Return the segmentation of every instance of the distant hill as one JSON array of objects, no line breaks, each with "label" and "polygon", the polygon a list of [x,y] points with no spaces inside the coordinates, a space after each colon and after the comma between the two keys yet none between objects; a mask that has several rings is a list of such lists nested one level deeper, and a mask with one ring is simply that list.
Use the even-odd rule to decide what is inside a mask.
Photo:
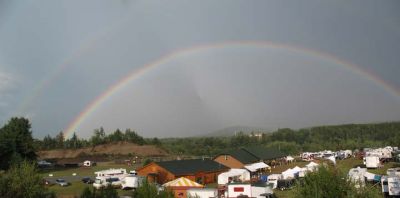
[{"label": "distant hill", "polygon": [[127,155],[131,154],[141,156],[166,156],[168,153],[164,150],[153,145],[138,145],[133,143],[127,142],[114,142],[111,143],[100,145],[93,147],[89,147],[78,149],[58,149],[43,151],[39,151],[38,154],[40,159],[52,159],[71,158],[75,158],[81,156],[107,155]]},{"label": "distant hill", "polygon": [[204,137],[224,137],[233,136],[237,133],[242,132],[246,134],[250,134],[252,132],[262,132],[267,133],[271,131],[271,130],[261,128],[257,127],[241,126],[231,126],[233,127],[229,127],[218,130],[201,136]]}]

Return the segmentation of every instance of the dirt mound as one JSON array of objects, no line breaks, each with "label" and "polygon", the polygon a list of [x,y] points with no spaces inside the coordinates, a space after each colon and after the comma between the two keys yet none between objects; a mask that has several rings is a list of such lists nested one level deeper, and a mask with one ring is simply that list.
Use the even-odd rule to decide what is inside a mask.
[{"label": "dirt mound", "polygon": [[152,145],[139,145],[127,142],[114,142],[116,143],[111,143],[97,146],[78,149],[58,149],[54,150],[42,151],[38,152],[39,158],[43,159],[68,158],[76,158],[80,156],[101,155],[105,154],[108,155],[130,155],[128,154],[139,156],[166,156],[167,152],[162,149]]}]

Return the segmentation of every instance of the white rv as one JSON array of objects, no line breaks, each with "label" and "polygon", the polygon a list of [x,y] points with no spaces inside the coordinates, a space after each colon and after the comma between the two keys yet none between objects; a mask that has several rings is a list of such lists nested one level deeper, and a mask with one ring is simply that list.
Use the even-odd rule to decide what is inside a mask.
[{"label": "white rv", "polygon": [[253,186],[250,184],[231,183],[233,184],[228,184],[227,189],[225,193],[225,197],[228,198],[235,198],[241,196],[246,196],[254,198],[265,198],[265,197],[273,195],[272,187],[268,186]]},{"label": "white rv", "polygon": [[400,177],[400,168],[389,168],[387,171],[387,175],[390,176],[396,176]]},{"label": "white rv", "polygon": [[397,197],[400,196],[400,178],[396,176],[382,176],[381,181],[382,187],[382,191],[386,197],[388,194],[389,196],[393,196]]},{"label": "white rv", "polygon": [[278,181],[281,177],[281,174],[270,174],[272,175],[268,175],[267,180],[267,184],[271,184],[272,188],[272,189],[276,189],[277,187]]},{"label": "white rv", "polygon": [[376,156],[366,156],[364,159],[364,164],[365,164],[367,168],[376,168],[380,167],[380,158]]},{"label": "white rv", "polygon": [[186,191],[187,193],[187,197],[190,198],[217,198],[218,196],[218,190],[215,188],[191,188]]},{"label": "white rv", "polygon": [[145,178],[140,176],[134,175],[128,175],[130,176],[126,176],[121,182],[121,188],[124,189],[135,189],[139,187],[143,182],[145,179]]},{"label": "white rv", "polygon": [[93,183],[93,187],[97,189],[99,189],[107,186],[111,184],[109,181],[106,180],[110,177],[106,177],[100,176],[101,177],[96,177],[95,181]]},{"label": "white rv", "polygon": [[353,168],[349,170],[348,177],[349,180],[354,183],[355,187],[358,188],[365,185],[365,180],[364,176],[368,169],[364,168],[356,167],[358,168]]},{"label": "white rv", "polygon": [[388,188],[389,196],[400,196],[400,178],[398,177],[388,177]]},{"label": "white rv", "polygon": [[91,160],[87,160],[83,162],[83,166],[89,167],[94,166],[96,166],[96,162],[90,161]]},{"label": "white rv", "polygon": [[95,173],[96,177],[110,177],[115,176],[119,177],[117,176],[127,175],[127,173],[126,169],[122,169],[122,168],[120,169],[109,169],[96,172]]}]

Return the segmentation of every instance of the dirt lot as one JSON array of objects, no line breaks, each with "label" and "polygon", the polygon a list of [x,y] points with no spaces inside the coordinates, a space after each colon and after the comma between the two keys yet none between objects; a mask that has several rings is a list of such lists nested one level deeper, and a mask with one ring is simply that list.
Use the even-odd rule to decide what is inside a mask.
[{"label": "dirt lot", "polygon": [[40,151],[38,154],[41,159],[45,159],[76,158],[80,156],[100,155],[104,154],[111,155],[128,155],[130,154],[134,156],[165,156],[169,154],[166,151],[160,148],[156,147],[152,145],[139,145],[127,142],[117,142],[113,143],[91,147],[79,149],[61,149],[45,151]]}]

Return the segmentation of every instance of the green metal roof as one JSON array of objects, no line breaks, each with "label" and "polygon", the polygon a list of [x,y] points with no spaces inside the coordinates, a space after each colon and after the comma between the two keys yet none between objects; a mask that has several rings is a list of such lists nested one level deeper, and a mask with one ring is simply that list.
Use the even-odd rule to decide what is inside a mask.
[{"label": "green metal roof", "polygon": [[230,169],[229,168],[212,160],[206,159],[193,159],[191,160],[177,160],[171,161],[155,162],[155,163],[164,168],[175,175],[190,175],[194,174],[198,172],[213,172],[224,171],[228,169]]},{"label": "green metal roof", "polygon": [[227,152],[227,154],[233,157],[239,161],[244,164],[248,164],[253,163],[259,161],[259,158],[242,149],[239,149],[235,150]]}]

